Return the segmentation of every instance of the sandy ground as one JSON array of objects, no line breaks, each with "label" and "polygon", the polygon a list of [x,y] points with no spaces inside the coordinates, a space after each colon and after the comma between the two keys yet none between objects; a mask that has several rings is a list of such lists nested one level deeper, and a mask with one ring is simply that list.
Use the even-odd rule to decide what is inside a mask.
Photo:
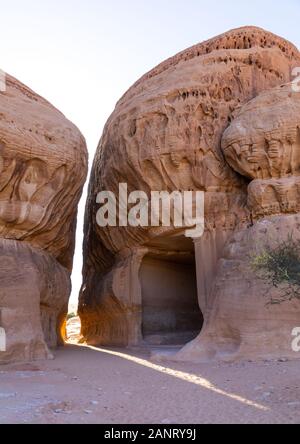
[{"label": "sandy ground", "polygon": [[[246,362],[235,364],[186,364],[169,362],[157,363],[151,360],[149,350],[138,350],[93,348],[69,344],[55,352],[55,359],[50,361],[4,366],[0,367],[0,423],[92,423],[125,424],[156,423],[160,424],[205,423],[300,423],[300,392],[299,361],[290,361]],[[73,320],[72,340],[76,339],[76,326]]]}]

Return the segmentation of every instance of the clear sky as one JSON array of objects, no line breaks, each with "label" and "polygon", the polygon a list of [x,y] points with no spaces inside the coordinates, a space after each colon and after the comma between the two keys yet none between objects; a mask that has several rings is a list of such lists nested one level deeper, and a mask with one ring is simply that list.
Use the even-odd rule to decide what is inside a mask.
[{"label": "clear sky", "polygon": [[[161,61],[194,44],[236,27],[247,25],[256,25],[287,38],[300,48],[300,0],[149,0],[0,0],[0,43],[1,53],[0,68],[16,77],[48,100],[77,125],[86,138],[91,162],[106,120],[112,111],[116,102],[134,81]],[[81,282],[82,257],[81,252],[84,203],[86,196],[85,190],[79,211],[78,220],[77,247],[74,262],[72,301],[76,301]]]}]

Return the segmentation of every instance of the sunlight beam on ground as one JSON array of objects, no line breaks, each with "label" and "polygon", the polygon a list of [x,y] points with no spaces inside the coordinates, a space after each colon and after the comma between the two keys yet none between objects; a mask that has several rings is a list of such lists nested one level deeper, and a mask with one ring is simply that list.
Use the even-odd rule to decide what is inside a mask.
[{"label": "sunlight beam on ground", "polygon": [[241,396],[233,393],[227,392],[215,386],[208,380],[204,378],[191,373],[184,372],[179,370],[176,370],[153,363],[144,359],[140,358],[124,353],[88,345],[83,346],[96,351],[112,355],[117,357],[122,358],[135,363],[170,376],[172,376],[187,382],[195,384],[211,391],[220,395],[225,396],[229,398],[254,408],[265,411],[269,411],[269,408]]}]

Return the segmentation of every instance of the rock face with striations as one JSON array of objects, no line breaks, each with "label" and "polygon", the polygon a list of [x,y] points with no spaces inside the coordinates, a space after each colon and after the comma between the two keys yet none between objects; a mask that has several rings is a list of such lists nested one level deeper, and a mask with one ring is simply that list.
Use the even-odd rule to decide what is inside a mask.
[{"label": "rock face with striations", "polygon": [[0,93],[0,283],[0,325],[6,333],[6,351],[0,351],[0,363],[45,358],[51,355],[47,346],[54,347],[62,341],[61,330],[66,314],[70,292],[70,273],[72,269],[76,223],[77,207],[87,172],[87,151],[84,139],[78,130],[57,110],[45,100],[12,77],[6,75],[6,91]]},{"label": "rock face with striations", "polygon": [[[176,359],[197,360],[210,358],[233,359],[239,357],[291,354],[291,332],[300,313],[300,302],[288,302],[282,307],[267,307],[262,283],[251,273],[247,259],[253,243],[266,237],[268,229],[283,239],[285,235],[284,226],[298,229],[297,214],[300,202],[297,178],[300,174],[299,93],[294,92],[291,84],[293,67],[300,66],[300,55],[296,47],[283,39],[259,28],[247,27],[231,31],[188,49],[164,62],[144,76],[121,98],[106,125],[94,161],[86,210],[85,223],[83,283],[80,299],[80,311],[83,337],[90,343],[110,345],[167,344],[188,344],[176,355]],[[183,230],[172,227],[99,227],[96,222],[96,196],[102,190],[113,191],[117,197],[119,183],[128,183],[128,192],[141,189],[149,196],[151,191],[200,190],[205,192],[205,233],[193,242],[183,236]]]}]

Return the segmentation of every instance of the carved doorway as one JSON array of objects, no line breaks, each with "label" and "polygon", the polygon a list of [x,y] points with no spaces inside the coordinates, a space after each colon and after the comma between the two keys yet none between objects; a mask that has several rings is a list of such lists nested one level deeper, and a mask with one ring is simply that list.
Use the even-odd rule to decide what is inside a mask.
[{"label": "carved doorway", "polygon": [[194,245],[191,239],[182,236],[161,239],[151,243],[148,254],[144,258],[140,270],[140,277],[142,296],[142,335],[145,342],[152,345],[183,345],[196,337],[201,330],[203,323],[203,317],[198,302]]}]

